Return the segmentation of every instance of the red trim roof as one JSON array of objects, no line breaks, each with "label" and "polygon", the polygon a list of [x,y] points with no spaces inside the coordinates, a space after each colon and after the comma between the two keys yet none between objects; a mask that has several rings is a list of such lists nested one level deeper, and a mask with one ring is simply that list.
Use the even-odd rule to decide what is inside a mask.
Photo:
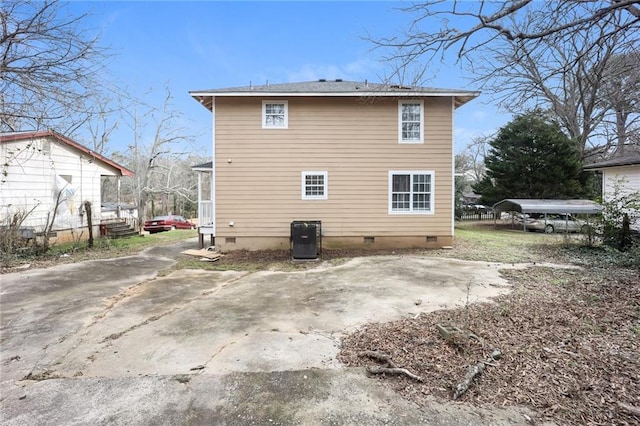
[{"label": "red trim roof", "polygon": [[48,137],[52,137],[67,145],[72,147],[86,154],[92,158],[96,159],[120,171],[123,176],[133,176],[135,173],[111,160],[66,137],[51,130],[39,131],[16,132],[0,134],[0,143]]}]

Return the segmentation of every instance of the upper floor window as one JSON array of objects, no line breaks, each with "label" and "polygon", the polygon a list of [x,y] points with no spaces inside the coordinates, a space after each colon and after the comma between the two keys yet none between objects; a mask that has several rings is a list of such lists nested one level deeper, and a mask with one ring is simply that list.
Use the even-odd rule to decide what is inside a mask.
[{"label": "upper floor window", "polygon": [[325,171],[302,171],[302,200],[326,200],[328,197],[327,185],[328,187],[328,173]]},{"label": "upper floor window", "polygon": [[424,108],[423,101],[399,101],[399,143],[423,143],[424,125]]},{"label": "upper floor window", "polygon": [[288,128],[288,101],[263,101],[262,114],[262,128]]},{"label": "upper floor window", "polygon": [[433,187],[434,173],[431,171],[389,171],[389,214],[430,214],[434,212],[434,192]]}]

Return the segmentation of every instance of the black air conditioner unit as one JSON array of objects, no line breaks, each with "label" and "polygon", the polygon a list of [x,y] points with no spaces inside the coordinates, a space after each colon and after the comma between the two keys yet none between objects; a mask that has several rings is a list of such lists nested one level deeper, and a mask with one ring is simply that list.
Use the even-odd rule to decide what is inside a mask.
[{"label": "black air conditioner unit", "polygon": [[291,255],[293,259],[317,259],[321,250],[321,221],[293,221],[291,224],[290,233]]}]

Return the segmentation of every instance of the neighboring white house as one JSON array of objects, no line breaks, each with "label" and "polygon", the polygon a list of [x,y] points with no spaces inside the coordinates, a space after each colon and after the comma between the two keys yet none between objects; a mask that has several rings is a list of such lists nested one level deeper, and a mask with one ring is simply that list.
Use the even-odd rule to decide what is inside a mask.
[{"label": "neighboring white house", "polygon": [[[616,197],[632,194],[640,194],[640,147],[632,146],[627,146],[623,152],[616,155],[610,159],[591,164],[584,167],[585,170],[594,170],[602,172],[602,192],[604,201],[610,201]],[[632,227],[640,232],[640,224],[637,219]],[[633,216],[637,217],[640,216],[640,212],[635,211]]]},{"label": "neighboring white house", "polygon": [[122,166],[66,137],[52,131],[0,133],[0,226],[6,226],[17,215],[27,215],[20,227],[36,234],[42,233],[55,214],[55,219],[51,228],[55,233],[58,242],[74,239],[80,240],[88,238],[86,213],[84,205],[87,201],[91,203],[92,224],[97,231],[101,218],[101,176],[133,176],[132,172]]}]

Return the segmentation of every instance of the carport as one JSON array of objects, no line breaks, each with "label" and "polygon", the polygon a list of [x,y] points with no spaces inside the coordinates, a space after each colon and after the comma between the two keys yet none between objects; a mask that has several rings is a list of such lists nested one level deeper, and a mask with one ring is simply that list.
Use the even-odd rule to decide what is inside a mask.
[{"label": "carport", "polygon": [[[544,199],[506,199],[493,204],[494,218],[494,225],[500,212],[518,212],[524,215],[532,213],[544,214],[546,219],[548,214],[598,214],[602,212],[602,206],[590,200],[566,200]],[[523,216],[523,230],[526,230],[526,221]]]}]

